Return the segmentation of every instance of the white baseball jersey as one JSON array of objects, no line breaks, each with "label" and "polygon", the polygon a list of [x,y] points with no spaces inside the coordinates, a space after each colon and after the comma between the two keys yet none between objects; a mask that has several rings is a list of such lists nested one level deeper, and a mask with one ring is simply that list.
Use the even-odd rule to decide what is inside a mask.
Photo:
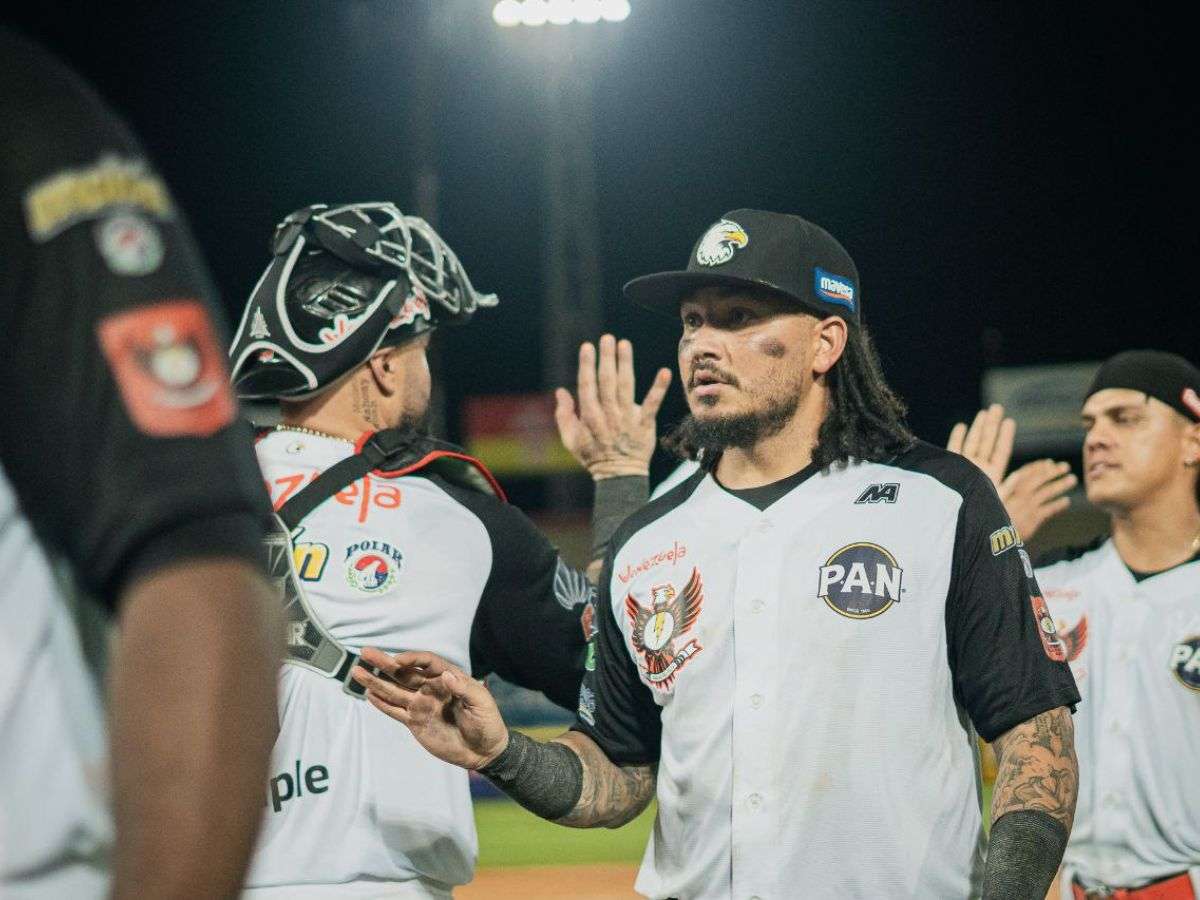
[{"label": "white baseball jersey", "polygon": [[1041,637],[1035,610],[1041,598],[1006,514],[988,478],[963,458],[922,443],[889,463],[858,463],[821,473],[810,468],[766,487],[731,492],[702,470],[627,520],[614,537],[601,584],[594,670],[584,678],[576,725],[620,764],[658,763],[658,815],[636,887],[651,898],[908,898],[960,900],[977,893],[984,851],[976,731],[988,741],[1036,714],[1078,701],[1068,666],[1049,658],[1059,650],[1051,633]]},{"label": "white baseball jersey", "polygon": [[[296,570],[311,608],[332,638],[356,652],[367,644],[392,653],[407,649],[430,650],[478,676],[492,672],[571,708],[576,704],[586,644],[580,618],[594,592],[582,574],[564,566],[553,547],[519,511],[498,499],[419,474],[392,478],[376,471],[325,501],[304,519],[294,540]],[[405,727],[343,691],[341,683],[290,663],[281,668],[280,729],[264,794],[266,821],[248,882],[247,896],[294,896],[306,884],[320,896],[439,896],[472,877],[477,848],[467,773],[424,752]],[[267,434],[257,445],[261,467],[276,509],[321,472],[353,453],[350,442],[281,430]]]},{"label": "white baseball jersey", "polygon": [[1080,790],[1073,831],[1064,861],[1064,877],[1076,875],[1089,889],[1135,887],[1189,870],[1200,895],[1200,561],[1193,561],[1139,580],[1124,564],[1111,540],[1074,558],[1039,568],[1036,575],[1057,620],[1084,703],[1074,724],[1080,771]]}]

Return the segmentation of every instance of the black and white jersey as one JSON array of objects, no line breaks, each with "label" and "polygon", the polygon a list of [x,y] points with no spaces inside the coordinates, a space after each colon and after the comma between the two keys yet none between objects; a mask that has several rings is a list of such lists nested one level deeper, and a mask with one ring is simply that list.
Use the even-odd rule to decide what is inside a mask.
[{"label": "black and white jersey", "polygon": [[650,898],[783,898],[796,896],[798,884],[812,897],[960,899],[977,893],[984,848],[976,733],[989,741],[1036,714],[1078,701],[1074,683],[1048,619],[1027,557],[989,480],[963,457],[920,443],[889,463],[857,463],[823,472],[808,469],[766,487],[731,492],[701,470],[624,522],[614,537],[600,585],[594,659],[581,691],[576,728],[592,737],[618,763],[658,763],[658,818],[636,887]]},{"label": "black and white jersey", "polygon": [[1064,878],[1078,877],[1087,888],[1135,887],[1189,870],[1200,896],[1200,763],[1196,760],[1200,741],[1200,560],[1139,579],[1124,563],[1110,539],[1077,557],[1036,569],[1053,612],[1084,702],[1074,724],[1080,771],[1080,791],[1071,838],[1064,859]]},{"label": "black and white jersey", "polygon": [[0,336],[0,406],[5,410],[0,445],[0,894],[27,897],[98,897],[106,895],[111,832],[106,793],[107,763],[100,693],[82,659],[73,589],[62,588],[56,576],[63,575],[111,610],[128,580],[164,564],[196,556],[238,556],[258,562],[266,506],[246,431],[233,425],[235,408],[210,312],[211,290],[183,222],[166,188],[126,128],[85,85],[44,52],[0,28]]},{"label": "black and white jersey", "polygon": [[[408,649],[430,650],[479,677],[492,672],[515,684],[541,692],[561,706],[576,706],[587,648],[582,616],[594,600],[594,590],[583,574],[567,566],[550,543],[520,511],[497,498],[454,485],[434,475],[391,475],[374,471],[331,497],[304,518],[294,539],[295,570],[310,607],[332,638],[356,652],[367,644],[392,653]],[[248,897],[296,897],[301,886],[338,885],[339,896],[391,895],[437,897],[472,878],[477,846],[467,773],[424,752],[406,728],[343,690],[341,683],[300,666],[285,664],[281,672],[280,730],[264,792],[266,820],[248,882]],[[351,442],[279,429],[256,444],[263,475],[277,509],[321,473],[355,452]]]}]

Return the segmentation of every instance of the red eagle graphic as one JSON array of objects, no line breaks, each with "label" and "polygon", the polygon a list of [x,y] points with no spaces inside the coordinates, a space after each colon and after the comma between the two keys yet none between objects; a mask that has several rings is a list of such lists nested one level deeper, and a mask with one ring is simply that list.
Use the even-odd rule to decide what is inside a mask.
[{"label": "red eagle graphic", "polygon": [[1088,636],[1088,625],[1086,616],[1082,616],[1079,621],[1071,631],[1059,634],[1066,647],[1068,662],[1073,661],[1079,657],[1086,645]]},{"label": "red eagle graphic", "polygon": [[694,568],[681,596],[670,583],[650,588],[651,604],[648,609],[642,607],[631,594],[627,595],[625,605],[632,624],[631,638],[635,649],[644,656],[648,679],[654,684],[669,687],[679,669],[702,648],[694,638],[677,651],[675,641],[691,630],[699,615],[703,601],[703,589],[698,569]]}]

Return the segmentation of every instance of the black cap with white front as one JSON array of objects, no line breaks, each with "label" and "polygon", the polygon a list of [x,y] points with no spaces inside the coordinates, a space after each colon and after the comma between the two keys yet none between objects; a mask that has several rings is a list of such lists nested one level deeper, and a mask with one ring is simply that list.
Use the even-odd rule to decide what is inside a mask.
[{"label": "black cap with white front", "polygon": [[738,209],[729,212],[706,230],[694,247],[685,270],[656,273],[633,279],[624,286],[624,294],[637,304],[673,314],[682,298],[698,289],[712,286],[768,289],[793,299],[808,311],[824,316],[837,315],[857,324],[860,319],[861,297],[857,270],[847,251],[824,229],[798,216],[752,209]]}]

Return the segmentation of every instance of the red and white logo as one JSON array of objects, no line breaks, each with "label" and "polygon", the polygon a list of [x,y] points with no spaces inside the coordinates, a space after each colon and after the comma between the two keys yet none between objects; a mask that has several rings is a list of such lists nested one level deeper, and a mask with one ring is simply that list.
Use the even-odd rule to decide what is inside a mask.
[{"label": "red and white logo", "polygon": [[206,309],[198,300],[179,300],[158,303],[110,315],[97,324],[98,339],[131,419],[141,432],[158,437],[207,436],[231,423],[237,410],[228,386],[223,354],[218,347]]},{"label": "red and white logo", "polygon": [[703,648],[694,637],[676,649],[676,641],[681,640],[696,624],[703,602],[703,588],[698,569],[694,568],[691,576],[680,595],[671,583],[651,587],[650,608],[642,607],[630,592],[624,604],[632,626],[631,639],[635,650],[642,655],[648,680],[656,687],[668,689],[681,668]]}]

